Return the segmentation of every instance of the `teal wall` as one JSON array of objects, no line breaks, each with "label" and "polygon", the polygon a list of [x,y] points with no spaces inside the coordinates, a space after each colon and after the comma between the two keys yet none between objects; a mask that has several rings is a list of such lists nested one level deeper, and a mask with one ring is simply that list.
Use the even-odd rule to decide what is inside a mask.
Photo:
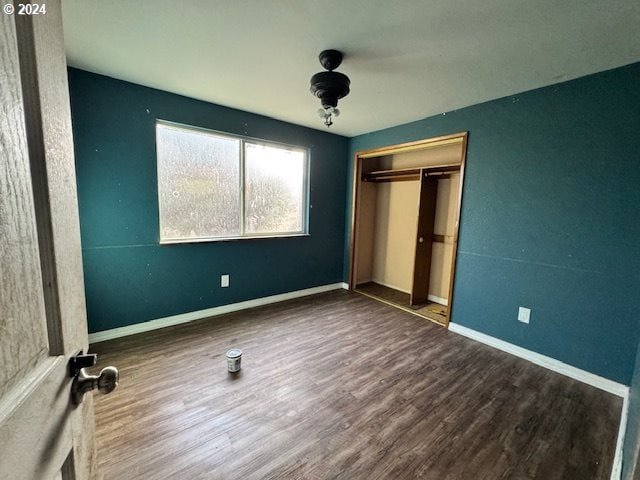
[{"label": "teal wall", "polygon": [[[640,63],[447,113],[408,124],[351,138],[349,155],[361,150],[469,130],[469,139],[452,316],[454,322],[627,385],[631,380],[640,331],[637,314],[639,310],[640,241]],[[518,306],[532,307],[531,325],[516,322]],[[345,281],[348,275],[348,234],[344,251]],[[346,229],[350,227],[350,214],[348,210]]]},{"label": "teal wall", "polygon": [[636,473],[636,478],[640,478],[640,471],[637,464],[640,456],[640,346],[639,344],[636,356],[635,368],[630,390],[629,403],[629,410],[625,440],[623,460],[623,473],[622,478],[626,480],[632,480]]},{"label": "teal wall", "polygon": [[[158,318],[341,281],[343,272],[344,208],[346,192],[348,139],[342,137],[144,87],[71,68],[69,74],[89,328],[93,332],[142,322]],[[157,118],[171,121],[274,141],[304,146],[310,148],[310,237],[248,240],[159,246],[155,140],[155,122]],[[221,289],[218,284],[221,273],[231,274],[231,288]]]}]

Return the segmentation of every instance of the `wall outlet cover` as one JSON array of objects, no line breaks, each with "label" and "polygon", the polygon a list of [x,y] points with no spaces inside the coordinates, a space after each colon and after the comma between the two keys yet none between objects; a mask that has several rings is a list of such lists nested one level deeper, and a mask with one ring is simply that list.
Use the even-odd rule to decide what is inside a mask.
[{"label": "wall outlet cover", "polygon": [[230,275],[228,274],[222,274],[220,278],[221,288],[222,286],[224,288],[229,287],[230,281]]},{"label": "wall outlet cover", "polygon": [[531,309],[524,307],[519,307],[518,314],[518,321],[528,324],[529,324],[530,321]]}]

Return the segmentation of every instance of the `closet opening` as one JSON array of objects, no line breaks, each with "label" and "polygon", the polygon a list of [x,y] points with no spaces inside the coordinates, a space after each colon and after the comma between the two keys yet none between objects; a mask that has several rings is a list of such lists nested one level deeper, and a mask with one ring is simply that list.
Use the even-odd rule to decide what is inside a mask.
[{"label": "closet opening", "polygon": [[451,312],[463,180],[468,132],[465,132],[359,152],[355,155],[349,285],[350,289],[420,316],[444,326],[448,326]]}]

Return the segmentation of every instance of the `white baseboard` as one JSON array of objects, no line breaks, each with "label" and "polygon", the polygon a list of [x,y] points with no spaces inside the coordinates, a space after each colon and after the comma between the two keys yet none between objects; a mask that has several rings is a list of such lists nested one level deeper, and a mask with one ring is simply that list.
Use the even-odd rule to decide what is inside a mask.
[{"label": "white baseboard", "polygon": [[570,365],[564,363],[558,360],[529,350],[463,326],[456,323],[449,323],[449,330],[453,332],[478,341],[502,351],[509,353],[556,372],[621,397],[628,397],[629,387],[623,384],[607,379]]},{"label": "white baseboard", "polygon": [[122,327],[102,331],[89,334],[89,343],[96,343],[112,339],[149,331],[214,316],[297,298],[338,289],[348,289],[348,284],[341,282],[301,290],[284,293],[216,307],[180,314]]},{"label": "white baseboard", "polygon": [[459,334],[529,361],[533,363],[569,377],[610,393],[623,398],[623,403],[612,470],[610,480],[621,480],[623,449],[628,413],[629,387],[625,385],[599,376],[564,363],[560,361],[476,331],[455,323],[449,323],[449,331]]},{"label": "white baseboard", "polygon": [[445,298],[429,294],[428,296],[428,300],[439,304],[444,306],[448,306],[448,300]]},{"label": "white baseboard", "polygon": [[376,284],[384,286],[407,294],[411,294],[410,290],[404,289],[392,284],[380,281],[376,279],[372,279],[371,281]]},{"label": "white baseboard", "polygon": [[349,290],[349,283],[346,282],[342,282],[341,285],[342,289]]},{"label": "white baseboard", "polygon": [[615,451],[612,471],[610,479],[613,480],[621,480],[622,476],[623,456],[624,441],[625,439],[628,416],[629,400],[629,395],[625,395],[623,399],[623,404]]}]

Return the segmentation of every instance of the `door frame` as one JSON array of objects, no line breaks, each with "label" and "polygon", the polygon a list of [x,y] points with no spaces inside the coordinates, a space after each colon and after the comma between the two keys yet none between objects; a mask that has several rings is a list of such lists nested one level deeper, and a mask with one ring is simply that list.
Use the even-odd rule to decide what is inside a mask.
[{"label": "door frame", "polygon": [[435,147],[461,142],[460,177],[455,214],[452,257],[450,269],[450,278],[448,290],[448,306],[445,324],[447,328],[451,317],[453,302],[453,293],[454,285],[461,211],[468,138],[468,131],[428,138],[421,140],[386,146],[356,152],[354,156],[353,173],[351,223],[351,229],[349,243],[349,279],[348,288],[352,291],[356,289],[356,270],[358,223],[360,211],[360,194],[359,187],[362,180],[362,160],[401,153],[425,150]]}]

